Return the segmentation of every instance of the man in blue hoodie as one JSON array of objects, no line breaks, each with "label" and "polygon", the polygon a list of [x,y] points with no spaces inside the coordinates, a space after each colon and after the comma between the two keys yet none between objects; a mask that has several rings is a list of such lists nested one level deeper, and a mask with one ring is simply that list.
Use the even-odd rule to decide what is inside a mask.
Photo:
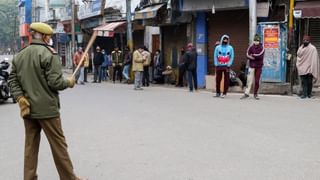
[{"label": "man in blue hoodie", "polygon": [[[230,45],[229,40],[230,39],[228,35],[223,35],[221,38],[220,44],[215,48],[214,55],[214,64],[216,68],[216,96],[214,97],[219,97],[224,98],[226,95],[228,90],[229,84],[229,79],[230,67],[233,63],[234,59],[234,50],[232,46]],[[224,74],[224,88],[223,93],[221,96],[220,87],[220,86],[222,78],[222,74]]]}]

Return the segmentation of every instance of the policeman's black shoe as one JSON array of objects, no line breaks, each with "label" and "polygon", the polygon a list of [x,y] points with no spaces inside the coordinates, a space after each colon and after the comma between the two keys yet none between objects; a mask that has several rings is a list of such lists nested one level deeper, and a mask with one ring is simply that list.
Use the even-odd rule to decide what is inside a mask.
[{"label": "policeman's black shoe", "polygon": [[216,93],[216,95],[212,97],[220,97],[221,94],[220,93]]},{"label": "policeman's black shoe", "polygon": [[241,99],[245,99],[249,97],[249,95],[247,94],[245,94],[239,99],[243,100]]},{"label": "policeman's black shoe", "polygon": [[311,95],[308,95],[309,100],[310,99],[314,99],[315,97]]},{"label": "policeman's black shoe", "polygon": [[306,99],[308,97],[303,95],[299,97],[301,98],[299,99]]}]

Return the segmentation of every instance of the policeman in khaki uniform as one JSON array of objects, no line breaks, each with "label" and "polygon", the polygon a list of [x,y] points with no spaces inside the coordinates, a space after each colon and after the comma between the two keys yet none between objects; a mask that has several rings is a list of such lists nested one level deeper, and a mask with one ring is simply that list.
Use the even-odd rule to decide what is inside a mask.
[{"label": "policeman in khaki uniform", "polygon": [[31,44],[19,52],[15,57],[12,63],[12,71],[9,77],[9,84],[13,95],[16,99],[20,107],[20,112],[21,116],[24,120],[25,130],[25,144],[24,167],[24,180],[37,180],[37,167],[40,138],[40,132],[43,130],[49,142],[55,163],[57,169],[61,180],[84,180],[74,174],[72,163],[67,150],[67,146],[61,124],[59,109],[60,108],[58,92],[67,88],[73,88],[75,84],[75,78],[64,79],[62,73],[60,60],[58,55],[55,50],[47,45],[50,41],[53,31],[51,27],[44,23],[32,23],[30,27],[33,40]]}]

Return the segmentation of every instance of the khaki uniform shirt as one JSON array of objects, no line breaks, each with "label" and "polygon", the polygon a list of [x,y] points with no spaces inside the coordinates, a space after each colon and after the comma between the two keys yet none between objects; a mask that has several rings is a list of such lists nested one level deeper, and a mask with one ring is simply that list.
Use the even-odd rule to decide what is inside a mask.
[{"label": "khaki uniform shirt", "polygon": [[12,70],[9,77],[9,84],[12,94],[15,98],[23,96],[30,102],[30,118],[37,119],[43,119],[59,117],[60,115],[59,111],[60,105],[59,100],[58,91],[66,89],[68,86],[68,81],[63,78],[61,63],[58,55],[53,48],[50,47],[38,40],[33,40],[31,44],[18,53],[13,60],[12,65]]}]

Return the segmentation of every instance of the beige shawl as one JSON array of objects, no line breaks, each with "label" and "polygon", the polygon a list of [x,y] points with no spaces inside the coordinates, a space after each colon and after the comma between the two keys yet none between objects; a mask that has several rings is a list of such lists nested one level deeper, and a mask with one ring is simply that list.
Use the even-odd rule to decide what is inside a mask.
[{"label": "beige shawl", "polygon": [[319,60],[320,62],[319,57],[316,47],[310,43],[307,47],[300,46],[300,47],[297,53],[297,60],[296,65],[298,72],[299,76],[300,75],[312,74],[315,80],[318,81],[320,76],[319,71],[320,71]]}]

